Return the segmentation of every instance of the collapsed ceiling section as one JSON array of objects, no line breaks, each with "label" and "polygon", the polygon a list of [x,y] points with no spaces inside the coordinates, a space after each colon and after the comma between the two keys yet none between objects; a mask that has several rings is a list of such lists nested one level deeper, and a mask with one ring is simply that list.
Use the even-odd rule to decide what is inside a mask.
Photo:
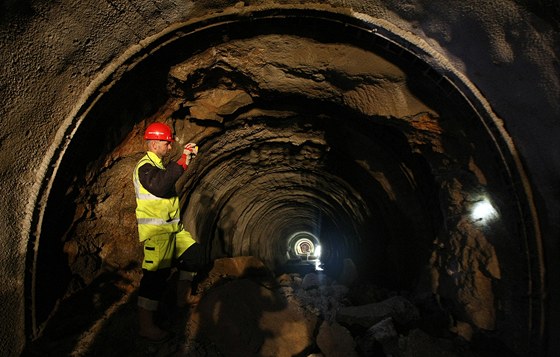
[{"label": "collapsed ceiling section", "polygon": [[[38,266],[56,266],[87,283],[106,266],[123,270],[138,258],[134,216],[134,197],[129,175],[143,150],[142,131],[150,121],[165,121],[174,127],[178,143],[197,142],[201,151],[178,186],[183,205],[185,226],[206,246],[209,260],[224,256],[257,255],[270,266],[279,271],[293,260],[290,250],[321,246],[321,267],[336,277],[346,259],[353,259],[362,277],[392,288],[438,294],[458,318],[481,330],[504,329],[511,344],[527,342],[527,330],[512,326],[528,326],[532,305],[514,300],[509,287],[529,286],[526,234],[519,211],[523,203],[497,141],[464,97],[450,83],[404,49],[367,31],[349,34],[343,25],[315,19],[296,29],[287,22],[244,23],[193,33],[154,53],[131,70],[94,105],[69,146],[48,202],[59,209],[46,211],[43,241],[59,242],[69,259],[60,266],[56,243],[44,244],[39,253]],[[58,293],[36,290],[34,299],[44,302],[42,317],[48,315]],[[291,238],[302,234],[310,240],[304,245],[290,246]],[[42,276],[39,268],[35,275],[40,289]],[[504,315],[514,313],[505,323]]]}]

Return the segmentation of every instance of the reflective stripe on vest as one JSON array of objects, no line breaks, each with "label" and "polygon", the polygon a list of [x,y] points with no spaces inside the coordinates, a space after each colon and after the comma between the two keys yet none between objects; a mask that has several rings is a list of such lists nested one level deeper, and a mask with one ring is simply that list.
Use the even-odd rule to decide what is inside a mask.
[{"label": "reflective stripe on vest", "polygon": [[139,177],[139,168],[146,164],[149,164],[165,171],[165,169],[160,158],[149,150],[146,155],[137,163],[133,175],[133,180],[135,189],[137,206],[136,213],[140,242],[152,237],[163,234],[167,234],[180,231],[182,227],[180,222],[179,197],[165,198],[157,197],[144,188],[140,182]]},{"label": "reflective stripe on vest", "polygon": [[138,225],[139,224],[146,224],[157,225],[174,224],[179,222],[180,220],[177,218],[169,221],[157,218],[137,218]]}]

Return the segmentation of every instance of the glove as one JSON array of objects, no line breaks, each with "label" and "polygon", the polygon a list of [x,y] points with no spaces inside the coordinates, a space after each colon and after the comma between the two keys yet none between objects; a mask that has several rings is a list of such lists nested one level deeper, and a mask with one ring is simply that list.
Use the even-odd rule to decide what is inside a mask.
[{"label": "glove", "polygon": [[197,155],[198,151],[198,146],[194,143],[189,143],[185,145],[182,156],[181,157],[177,162],[178,164],[182,166],[185,171],[193,158]]},{"label": "glove", "polygon": [[188,157],[189,155],[192,157],[196,156],[198,152],[198,146],[194,143],[189,143],[185,145],[183,153],[187,155]]}]

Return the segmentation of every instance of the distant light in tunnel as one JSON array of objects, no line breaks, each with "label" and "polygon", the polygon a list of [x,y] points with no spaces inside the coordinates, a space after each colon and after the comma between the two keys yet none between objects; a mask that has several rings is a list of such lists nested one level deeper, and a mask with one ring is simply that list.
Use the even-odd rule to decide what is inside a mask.
[{"label": "distant light in tunnel", "polygon": [[315,270],[322,270],[322,264],[320,260],[322,250],[319,239],[312,233],[305,231],[300,231],[290,236],[288,240],[288,249],[287,254],[288,258],[296,258],[303,262],[308,262],[315,265]]},{"label": "distant light in tunnel", "polygon": [[483,198],[483,199],[477,202],[473,205],[471,213],[471,217],[476,223],[483,224],[489,223],[491,221],[498,218],[498,213],[494,207],[491,203],[487,198]]},{"label": "distant light in tunnel", "polygon": [[313,241],[307,238],[302,238],[297,240],[294,246],[296,254],[301,256],[305,256],[309,257],[314,255],[316,249],[315,245]]}]

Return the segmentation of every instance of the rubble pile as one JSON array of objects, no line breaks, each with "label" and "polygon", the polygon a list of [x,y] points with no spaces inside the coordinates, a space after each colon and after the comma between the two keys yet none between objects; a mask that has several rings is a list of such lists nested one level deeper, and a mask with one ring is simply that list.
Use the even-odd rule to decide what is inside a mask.
[{"label": "rubble pile", "polygon": [[46,327],[41,337],[28,347],[23,356],[67,355],[78,356],[166,356],[189,357],[250,356],[323,356],[436,357],[441,356],[474,357],[492,355],[475,353],[473,343],[464,339],[451,322],[451,316],[444,311],[432,296],[419,297],[410,293],[390,291],[358,278],[357,274],[344,272],[342,276],[354,276],[343,283],[322,272],[274,274],[256,257],[217,258],[206,273],[198,274],[196,292],[202,296],[197,305],[180,310],[175,307],[174,284],[177,274],[173,274],[158,313],[158,323],[175,334],[174,338],[164,344],[154,344],[137,337],[136,290],[141,275],[139,270],[119,278],[117,272],[101,275],[88,287],[61,301],[57,314]]},{"label": "rubble pile", "polygon": [[[241,274],[240,259],[254,267],[256,259],[249,257],[220,259],[219,265],[224,266],[224,260],[230,260],[229,265],[236,268],[233,276],[222,270],[219,274],[212,273],[202,282],[199,290],[204,296],[199,305],[193,310],[187,330],[189,333],[179,355],[187,356],[208,355],[208,350],[201,354],[201,344],[207,343],[217,355],[291,356],[296,355],[320,356],[478,356],[464,339],[451,333],[441,311],[439,317],[439,327],[432,319],[437,306],[428,304],[427,298],[422,299],[401,295],[359,280],[347,286],[319,271],[308,273],[302,276],[298,273],[284,274],[274,277],[262,265],[262,270],[253,269],[251,274]],[[353,295],[361,297],[361,305],[353,305]]]}]

